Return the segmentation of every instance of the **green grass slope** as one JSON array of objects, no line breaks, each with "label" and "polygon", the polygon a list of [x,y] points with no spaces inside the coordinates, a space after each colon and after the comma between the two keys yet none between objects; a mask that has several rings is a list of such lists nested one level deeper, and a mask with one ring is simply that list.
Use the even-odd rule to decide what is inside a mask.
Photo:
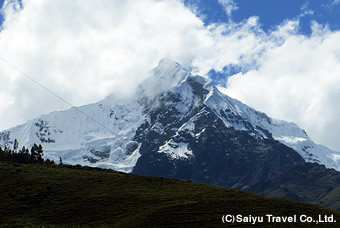
[{"label": "green grass slope", "polygon": [[325,206],[339,210],[340,210],[340,186],[339,186],[330,191],[329,193],[324,196],[320,197],[320,198],[317,203],[321,205],[325,205]]},{"label": "green grass slope", "polygon": [[[264,197],[254,194],[226,188],[195,183],[189,181],[137,176],[108,170],[104,170],[82,167],[48,167],[44,165],[29,165],[0,162],[0,227],[154,227],[291,227],[340,227],[340,212],[314,205]],[[317,218],[318,215],[333,215],[339,223],[324,223],[316,225],[312,223],[260,223],[253,225],[248,223],[222,224],[222,218],[224,214],[262,216],[269,214],[281,216],[305,214]]]}]

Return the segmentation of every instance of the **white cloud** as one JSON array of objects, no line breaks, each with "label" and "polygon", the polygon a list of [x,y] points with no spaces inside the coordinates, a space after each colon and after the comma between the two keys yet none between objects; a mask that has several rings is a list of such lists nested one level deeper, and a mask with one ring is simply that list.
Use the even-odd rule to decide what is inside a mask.
[{"label": "white cloud", "polygon": [[[72,1],[64,0],[52,1],[31,0],[22,2],[24,7],[20,13],[16,13],[13,6],[17,2],[8,3],[5,10],[6,20],[4,27],[0,34],[0,56],[16,66],[73,104],[78,105],[97,101],[112,92],[116,95],[131,95],[136,85],[148,75],[148,71],[157,64],[162,57],[169,57],[181,62],[186,65],[190,64],[192,58],[198,50],[204,49],[210,38],[209,32],[205,30],[202,21],[198,18],[180,2],[172,0],[162,1],[151,0],[101,1]],[[66,105],[0,61],[0,97],[3,104],[0,111],[0,129],[4,129],[50,111],[68,108]]]},{"label": "white cloud", "polygon": [[333,9],[334,8],[338,6],[340,4],[340,0],[329,0],[323,4],[322,5],[323,9],[324,8],[332,11]]},{"label": "white cloud", "polygon": [[269,47],[272,45],[272,41],[267,39],[266,34],[259,28],[258,17],[252,17],[238,24],[227,24],[211,25],[207,27],[212,38],[212,43],[209,49],[202,51],[197,55],[195,57],[192,63],[196,70],[194,73],[202,75],[208,74],[209,70],[214,69],[217,71],[222,71],[223,67],[229,64],[232,64],[246,66],[250,66],[254,65],[264,49]]},{"label": "white cloud", "polygon": [[300,9],[301,10],[301,14],[297,16],[299,17],[297,18],[305,17],[303,16],[309,15],[313,15],[314,13],[314,11],[309,8],[309,2],[305,2]]},{"label": "white cloud", "polygon": [[238,7],[236,3],[232,0],[218,0],[218,1],[223,7],[229,19],[231,20],[232,12],[238,9]]},{"label": "white cloud", "polygon": [[340,38],[340,32],[332,32],[314,22],[313,29],[313,34],[309,37],[296,34],[289,34],[285,35],[283,44],[271,49],[267,49],[258,62],[258,68],[243,74],[235,75],[229,79],[226,93],[243,101],[253,107],[263,111],[272,116],[278,118],[296,122],[297,124],[306,129],[311,138],[322,144],[326,145],[334,149],[340,150],[340,144],[337,133],[340,129],[340,47],[337,42]]},{"label": "white cloud", "polygon": [[333,0],[332,3],[332,5],[336,5],[340,4],[340,0]]}]

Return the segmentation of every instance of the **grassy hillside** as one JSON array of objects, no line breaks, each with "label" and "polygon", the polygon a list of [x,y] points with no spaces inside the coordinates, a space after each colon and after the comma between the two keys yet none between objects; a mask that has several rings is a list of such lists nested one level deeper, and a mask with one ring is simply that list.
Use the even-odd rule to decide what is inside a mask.
[{"label": "grassy hillside", "polygon": [[320,197],[320,198],[317,203],[321,205],[327,205],[327,207],[333,208],[337,208],[337,210],[340,210],[340,186],[339,186],[330,191],[329,193],[324,196]]},{"label": "grassy hillside", "polygon": [[[313,205],[278,199],[268,198],[253,194],[231,189],[190,182],[190,181],[137,176],[108,170],[104,170],[82,167],[48,167],[44,165],[28,165],[0,162],[0,227],[42,227],[77,227],[81,226],[98,227],[228,227],[221,219],[223,214],[262,216],[269,214],[280,216],[295,215],[299,216],[303,214],[316,217],[320,214],[333,215],[340,223],[340,213],[332,210]],[[272,223],[265,226],[272,227],[313,227],[312,223]],[[254,226],[237,223],[232,227],[264,227],[263,222]],[[323,223],[314,227],[340,227],[337,223]]]}]

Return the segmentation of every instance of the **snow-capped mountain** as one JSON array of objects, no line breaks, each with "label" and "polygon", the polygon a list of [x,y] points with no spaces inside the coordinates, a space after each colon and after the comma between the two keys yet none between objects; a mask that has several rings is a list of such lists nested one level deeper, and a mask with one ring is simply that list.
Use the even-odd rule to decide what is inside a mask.
[{"label": "snow-capped mountain", "polygon": [[155,69],[151,72],[151,76],[140,85],[135,99],[123,100],[109,96],[96,103],[40,116],[22,125],[0,132],[0,145],[13,146],[14,139],[18,140],[21,146],[31,147],[34,143],[43,144],[45,159],[52,159],[58,162],[61,156],[64,163],[86,165],[111,169],[143,175],[188,179],[205,183],[230,187],[256,192],[264,195],[316,203],[327,206],[329,196],[338,195],[337,190],[340,183],[340,173],[333,169],[340,170],[339,161],[340,154],[320,145],[316,145],[303,130],[293,123],[273,119],[222,93],[205,77],[193,75],[179,64],[168,59],[163,59]]},{"label": "snow-capped mountain", "polygon": [[[58,161],[60,156],[65,163],[88,165],[109,168],[131,173],[142,153],[151,149],[155,152],[166,154],[173,159],[189,159],[193,156],[193,151],[185,140],[180,140],[180,135],[187,132],[192,137],[198,139],[207,128],[198,128],[195,123],[202,115],[210,114],[217,118],[225,127],[241,131],[258,140],[275,139],[298,152],[305,161],[323,164],[327,167],[339,170],[340,153],[331,150],[323,146],[315,144],[308,136],[305,131],[299,128],[296,124],[273,119],[222,93],[206,78],[199,76],[194,76],[179,64],[168,59],[163,59],[153,71],[151,76],[138,88],[137,98],[128,100],[116,100],[111,95],[96,103],[74,108],[64,111],[54,112],[35,118],[22,125],[7,130],[0,133],[0,143],[4,145],[11,145],[14,139],[18,139],[20,145],[30,146],[34,143],[42,144],[45,152],[45,157]],[[152,142],[145,142],[146,138]]]}]

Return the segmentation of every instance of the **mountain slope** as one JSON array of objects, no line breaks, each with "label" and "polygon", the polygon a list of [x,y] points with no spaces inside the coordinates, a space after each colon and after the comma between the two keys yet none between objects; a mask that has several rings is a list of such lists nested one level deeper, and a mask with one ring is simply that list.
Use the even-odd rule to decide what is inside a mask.
[{"label": "mountain slope", "polygon": [[271,138],[264,139],[251,137],[247,131],[238,131],[233,128],[226,128],[218,117],[208,110],[202,110],[199,115],[195,115],[191,120],[195,126],[194,131],[189,130],[183,126],[165,145],[152,141],[150,137],[157,138],[152,131],[142,137],[141,155],[133,170],[135,174],[151,176],[159,176],[188,179],[205,183],[236,188],[259,193],[265,195],[306,202],[323,203],[318,199],[321,195],[326,194],[340,184],[340,173],[317,164],[305,162],[297,152],[290,148]]},{"label": "mountain slope", "polygon": [[[15,164],[0,162],[0,219],[0,227],[130,227],[224,227],[228,224],[223,224],[221,218],[226,214],[249,216],[264,216],[268,214],[277,216],[300,215],[304,214],[317,219],[319,215],[334,215],[335,220],[340,221],[340,213],[320,206],[264,197],[254,194],[231,189],[185,181],[150,177],[142,177],[108,170],[92,169],[85,167],[67,167],[63,166],[49,167],[42,165],[31,165]],[[317,224],[296,222],[298,223],[260,223],[253,225],[246,223],[236,223],[236,227],[300,227],[336,227],[337,223],[323,223]]]},{"label": "mountain slope", "polygon": [[[30,121],[25,124],[0,133],[0,138],[3,145],[12,145],[14,139],[18,139],[21,144],[29,147],[35,143],[41,143],[45,149],[45,157],[57,161],[61,156],[64,162],[72,164],[95,164],[95,166],[130,172],[139,156],[138,150],[134,150],[139,146],[134,142],[130,142],[143,117],[140,106],[137,101],[130,101],[126,103],[118,100],[112,101],[112,97],[108,97],[103,100],[96,103],[83,106],[78,108],[81,112],[86,113],[89,117],[84,115],[74,108],[65,111],[53,112],[49,114],[41,116]],[[106,126],[107,130],[90,118],[100,121],[102,125]]]}]

